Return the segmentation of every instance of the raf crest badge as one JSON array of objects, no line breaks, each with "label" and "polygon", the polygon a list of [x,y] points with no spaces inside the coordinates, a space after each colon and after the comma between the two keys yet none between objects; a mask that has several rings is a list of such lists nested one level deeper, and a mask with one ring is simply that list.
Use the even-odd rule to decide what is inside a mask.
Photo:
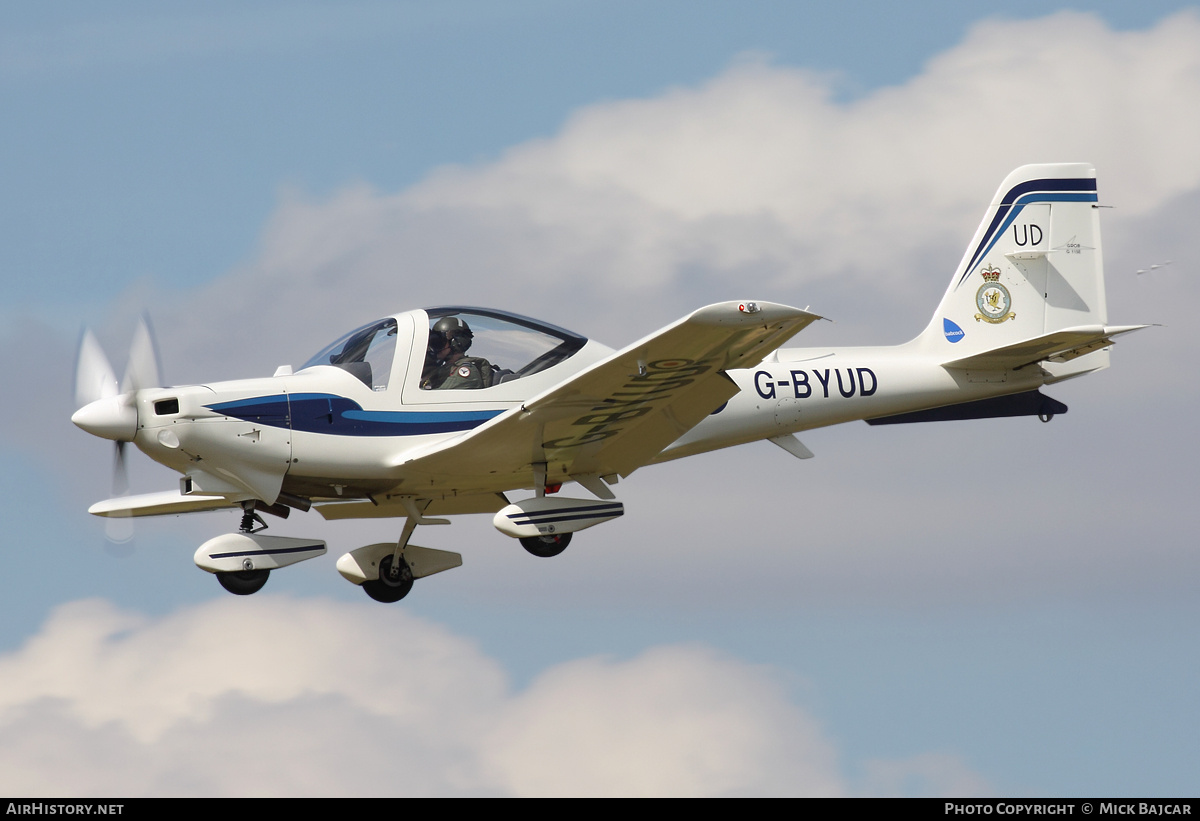
[{"label": "raf crest badge", "polygon": [[989,267],[982,270],[982,275],[985,280],[977,292],[976,303],[980,312],[975,315],[976,320],[996,324],[1015,318],[1015,313],[1011,312],[1011,295],[1005,286],[999,282],[1000,272],[998,268]]}]

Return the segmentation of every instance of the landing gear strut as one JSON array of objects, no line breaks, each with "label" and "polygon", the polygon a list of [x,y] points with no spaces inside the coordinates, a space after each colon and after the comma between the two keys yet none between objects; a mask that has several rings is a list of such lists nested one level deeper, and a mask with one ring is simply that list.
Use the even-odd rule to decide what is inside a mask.
[{"label": "landing gear strut", "polygon": [[571,541],[572,533],[563,533],[561,534],[545,535],[519,538],[520,543],[528,552],[537,557],[546,558],[557,556],[565,550]]},{"label": "landing gear strut", "polygon": [[412,588],[415,579],[423,578],[462,565],[462,557],[457,553],[410,544],[410,540],[416,527],[420,525],[449,524],[449,520],[423,516],[431,501],[413,497],[402,497],[408,516],[399,539],[395,542],[383,542],[364,546],[348,552],[338,559],[337,570],[348,581],[361,587],[371,599],[385,603],[393,603],[405,598]]},{"label": "landing gear strut", "polygon": [[243,505],[243,513],[240,524],[239,531],[246,534],[255,533],[267,529],[267,525],[260,515],[255,510],[254,502],[245,502]]},{"label": "landing gear strut", "polygon": [[[255,569],[251,559],[247,558],[243,560],[243,570],[220,572],[215,573],[218,581],[225,590],[233,594],[243,596],[257,593],[268,581],[270,573],[269,569]],[[243,513],[238,531],[243,534],[252,534],[268,528],[265,522],[255,511],[255,502],[242,502]]]},{"label": "landing gear strut", "polygon": [[419,506],[414,499],[410,505],[409,514],[401,535],[393,552],[379,559],[379,571],[378,578],[365,581],[361,586],[369,597],[382,603],[393,603],[401,600],[411,591],[414,581],[414,575],[404,556],[404,550],[407,546],[418,523],[440,523],[447,520],[426,520],[422,514],[428,503]]}]

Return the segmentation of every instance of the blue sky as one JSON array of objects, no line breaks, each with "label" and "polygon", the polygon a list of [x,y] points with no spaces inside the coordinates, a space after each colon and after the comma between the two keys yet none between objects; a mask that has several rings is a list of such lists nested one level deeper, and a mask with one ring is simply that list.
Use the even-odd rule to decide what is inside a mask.
[{"label": "blue sky", "polygon": [[[9,9],[0,39],[2,207],[0,214],[0,320],[10,401],[2,440],[6,570],[0,577],[0,784],[11,794],[120,794],[1030,794],[1194,795],[1197,753],[1196,555],[1186,512],[1194,494],[1194,266],[1183,243],[1199,215],[1200,19],[1186,4],[986,4],[478,3],[65,5]],[[107,494],[110,450],[69,425],[72,358],[82,325],[93,325],[118,367],[139,310],[155,319],[168,382],[268,374],[382,312],[453,302],[496,304],[621,345],[705,303],[753,292],[835,318],[805,333],[814,345],[902,342],[923,327],[994,187],[1019,163],[1092,160],[1100,172],[1111,321],[1165,323],[1118,346],[1112,370],[1048,391],[1072,408],[1049,426],[1018,419],[877,430],[854,424],[805,436],[818,458],[801,464],[763,443],[642,471],[620,485],[630,516],[585,534],[555,561],[531,559],[480,517],[437,530],[425,543],[463,552],[465,567],[421,584],[400,606],[375,605],[338,577],[332,563],[344,550],[395,536],[399,523],[327,523],[297,516],[272,531],[329,539],[331,556],[276,574],[261,595],[235,600],[190,563],[195,546],[234,525],[229,514],[140,522],[132,557],[111,557],[86,505]],[[175,478],[134,455],[134,491],[171,487]],[[265,754],[283,762],[268,774],[256,769]],[[1152,277],[1133,272],[1172,259]]]}]

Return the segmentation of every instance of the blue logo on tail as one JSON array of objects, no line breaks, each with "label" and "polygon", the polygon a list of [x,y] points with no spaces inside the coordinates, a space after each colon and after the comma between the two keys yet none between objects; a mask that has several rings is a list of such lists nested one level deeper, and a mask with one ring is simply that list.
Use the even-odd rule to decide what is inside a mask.
[{"label": "blue logo on tail", "polygon": [[948,341],[952,343],[956,343],[962,340],[965,335],[964,331],[955,323],[947,318],[943,318],[944,334]]}]

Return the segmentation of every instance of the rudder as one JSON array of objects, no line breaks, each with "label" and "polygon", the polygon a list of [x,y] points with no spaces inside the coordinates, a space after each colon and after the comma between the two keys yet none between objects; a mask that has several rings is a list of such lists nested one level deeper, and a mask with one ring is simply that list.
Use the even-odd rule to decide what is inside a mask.
[{"label": "rudder", "polygon": [[[949,287],[921,339],[945,349],[946,357],[957,359],[1068,328],[1106,325],[1107,319],[1094,167],[1085,163],[1026,165],[1011,172],[1001,185],[956,270]],[[1105,367],[1107,354],[1098,352],[1091,357],[1085,370]]]}]

